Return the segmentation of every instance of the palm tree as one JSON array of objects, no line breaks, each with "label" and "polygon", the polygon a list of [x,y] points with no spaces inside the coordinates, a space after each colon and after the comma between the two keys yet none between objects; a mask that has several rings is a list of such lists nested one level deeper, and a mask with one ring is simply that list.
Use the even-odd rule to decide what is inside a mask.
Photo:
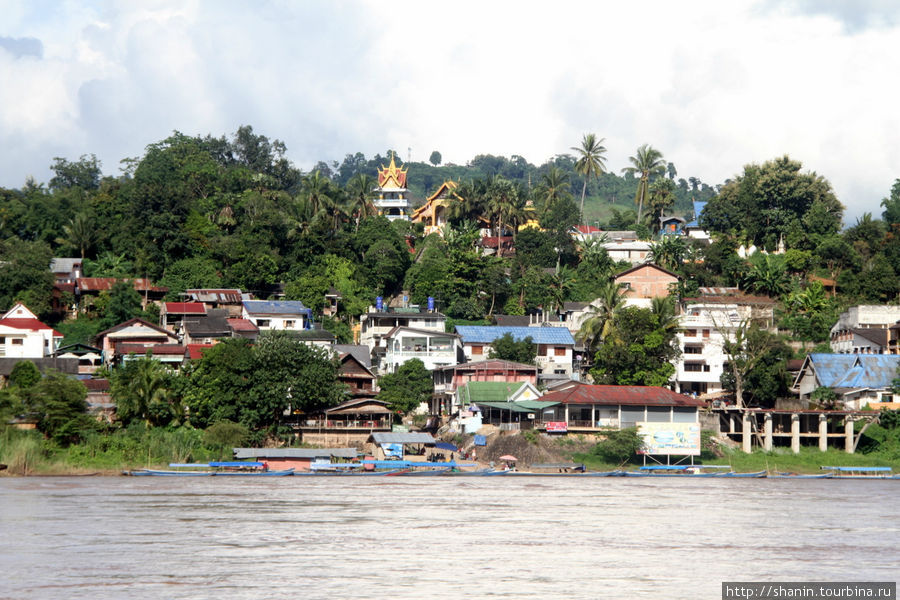
[{"label": "palm tree", "polygon": [[613,261],[609,256],[604,244],[608,243],[608,236],[604,233],[597,235],[593,235],[576,244],[576,248],[580,258],[580,263],[589,265],[595,272],[591,275],[596,275],[600,273],[607,274],[613,265]]},{"label": "palm tree", "polygon": [[330,181],[317,170],[311,174],[304,177],[301,182],[301,196],[308,202],[313,213],[313,215],[317,215],[327,203],[327,199],[330,194]]},{"label": "palm tree", "polygon": [[602,144],[606,138],[597,139],[594,133],[584,134],[582,142],[580,147],[571,147],[580,155],[575,164],[575,172],[583,176],[584,180],[581,198],[581,209],[582,221],[584,221],[584,203],[588,179],[592,178],[598,178],[605,170],[605,157],[606,149]]},{"label": "palm tree", "polygon": [[570,187],[567,173],[554,165],[549,168],[546,173],[541,175],[541,180],[538,186],[537,192],[537,196],[544,209],[548,210],[561,200],[572,197],[569,191]]},{"label": "palm tree", "polygon": [[666,164],[663,158],[662,153],[647,144],[644,144],[638,148],[635,156],[628,157],[633,166],[624,168],[621,171],[634,175],[639,175],[640,179],[635,198],[635,202],[639,205],[638,216],[638,223],[641,223],[642,210],[644,202],[648,194],[649,188],[650,178],[664,173]]},{"label": "palm tree", "polygon": [[663,330],[667,334],[674,334],[679,328],[679,319],[676,313],[674,298],[671,295],[666,297],[653,297],[651,300],[651,311],[656,318],[659,329]]},{"label": "palm tree", "polygon": [[750,269],[745,275],[745,286],[755,292],[761,292],[771,297],[779,297],[789,290],[789,279],[783,255],[773,255],[756,252],[750,258]]},{"label": "palm tree", "polygon": [[582,325],[577,336],[585,345],[588,351],[593,351],[599,343],[606,339],[612,331],[614,316],[624,304],[623,289],[610,278],[601,288],[597,298],[590,305],[588,309],[589,315]]},{"label": "palm tree", "polygon": [[97,238],[97,234],[94,222],[88,214],[84,212],[79,212],[70,220],[68,224],[63,226],[63,230],[65,237],[57,240],[58,243],[67,243],[80,251],[81,258],[84,259],[88,250],[93,246]]},{"label": "palm tree", "polygon": [[355,230],[358,231],[360,220],[372,216],[376,213],[376,209],[371,200],[372,192],[376,185],[375,179],[368,174],[358,173],[347,183],[347,191],[350,202],[350,212],[356,218]]},{"label": "palm tree", "polygon": [[650,187],[649,203],[650,209],[648,216],[649,218],[651,231],[658,227],[660,219],[663,217],[665,210],[673,205],[675,201],[675,185],[670,179],[662,178],[654,182]]},{"label": "palm tree", "polygon": [[491,179],[487,187],[486,204],[486,208],[492,222],[497,219],[498,256],[502,256],[502,229],[504,216],[508,214],[510,206],[514,203],[517,196],[517,189],[513,183],[499,175]]},{"label": "palm tree", "polygon": [[549,307],[551,311],[558,311],[562,308],[568,293],[575,281],[574,274],[572,270],[567,266],[563,266],[558,272],[550,277],[549,295],[550,303]]}]

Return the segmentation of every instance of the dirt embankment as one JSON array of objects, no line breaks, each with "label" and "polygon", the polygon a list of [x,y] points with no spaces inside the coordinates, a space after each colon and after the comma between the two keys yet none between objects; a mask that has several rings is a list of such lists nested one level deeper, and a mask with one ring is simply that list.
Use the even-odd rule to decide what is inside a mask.
[{"label": "dirt embankment", "polygon": [[589,437],[579,438],[569,436],[557,437],[531,431],[529,432],[495,432],[486,436],[487,445],[483,447],[474,447],[473,436],[466,436],[460,447],[471,454],[473,448],[477,451],[477,462],[487,464],[491,462],[501,463],[500,457],[507,455],[516,457],[518,466],[537,464],[571,462],[573,454],[588,452],[598,441]]}]

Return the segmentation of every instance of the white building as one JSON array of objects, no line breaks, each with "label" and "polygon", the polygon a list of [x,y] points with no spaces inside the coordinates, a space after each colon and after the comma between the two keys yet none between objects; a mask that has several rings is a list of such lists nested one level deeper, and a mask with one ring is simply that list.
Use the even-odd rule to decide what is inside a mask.
[{"label": "white building", "polygon": [[850,308],[839,316],[838,322],[831,328],[830,346],[833,352],[845,354],[852,353],[879,354],[887,352],[890,327],[900,321],[900,306],[894,305],[859,305]]},{"label": "white building", "polygon": [[392,153],[390,165],[378,170],[378,180],[377,197],[373,202],[379,213],[392,221],[400,219],[409,221],[411,212],[411,205],[408,191],[406,187],[407,175],[407,170],[396,166],[394,157]]},{"label": "white building", "polygon": [[371,350],[379,346],[383,346],[382,340],[385,335],[397,327],[406,327],[437,332],[445,332],[446,316],[438,312],[425,310],[416,307],[402,308],[382,307],[369,307],[368,312],[360,316],[360,332],[359,343],[368,346]]},{"label": "white building", "polygon": [[420,359],[428,370],[439,368],[458,364],[462,358],[462,352],[459,335],[440,331],[420,329],[408,327],[396,327],[384,336],[384,357],[380,360],[379,372],[384,373],[394,373],[400,365],[412,359]]},{"label": "white building", "polygon": [[678,393],[687,394],[695,394],[699,395],[718,392],[722,390],[720,379],[728,359],[724,349],[725,336],[732,336],[743,320],[750,318],[750,308],[732,304],[713,303],[705,304],[688,304],[679,320],[680,329],[677,335],[678,342],[682,355],[675,361],[676,371],[674,375]]},{"label": "white building", "polygon": [[651,242],[638,240],[632,241],[611,241],[602,244],[610,258],[615,261],[626,261],[633,265],[637,265],[648,261],[651,250]]},{"label": "white building", "polygon": [[301,301],[277,301],[245,300],[242,304],[242,318],[246,319],[255,325],[260,331],[275,330],[303,330],[311,328],[311,309],[305,307]]},{"label": "white building", "polygon": [[22,303],[17,303],[0,318],[0,357],[13,358],[41,358],[51,355],[58,347],[64,336],[43,323]]}]

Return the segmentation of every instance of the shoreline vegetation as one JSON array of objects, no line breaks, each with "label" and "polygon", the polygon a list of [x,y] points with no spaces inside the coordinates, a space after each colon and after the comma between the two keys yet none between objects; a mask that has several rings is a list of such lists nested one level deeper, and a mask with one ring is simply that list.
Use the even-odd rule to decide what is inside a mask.
[{"label": "shoreline vegetation", "polygon": [[[63,448],[43,439],[38,432],[7,429],[0,434],[0,464],[6,465],[0,476],[118,476],[124,471],[147,468],[165,468],[172,462],[201,462],[232,459],[231,444],[204,443],[203,431],[183,427],[175,430],[146,429],[140,428],[119,431],[112,435],[93,436],[82,443]],[[818,474],[824,465],[859,466],[887,466],[900,474],[900,460],[883,452],[849,454],[833,448],[823,453],[815,448],[801,448],[800,454],[793,454],[788,447],[768,452],[757,450],[750,454],[727,448],[712,452],[707,444],[701,456],[695,458],[695,464],[716,465],[729,465],[737,472],[765,471],[769,473],[784,472],[803,474]],[[590,471],[601,471],[637,469],[643,462],[639,455],[625,462],[612,463],[591,453],[570,452],[562,454],[568,459],[583,464]],[[528,471],[529,464],[519,464],[520,470]],[[487,468],[489,461],[482,460],[480,464]]]}]

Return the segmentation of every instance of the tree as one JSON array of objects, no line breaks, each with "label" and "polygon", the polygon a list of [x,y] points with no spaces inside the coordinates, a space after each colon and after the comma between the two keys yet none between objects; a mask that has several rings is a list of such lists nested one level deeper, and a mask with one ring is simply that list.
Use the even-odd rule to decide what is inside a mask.
[{"label": "tree", "polygon": [[656,242],[651,244],[650,253],[650,260],[654,263],[664,268],[675,271],[679,270],[682,265],[687,253],[687,246],[683,237],[672,235],[664,235]]},{"label": "tree", "polygon": [[86,257],[87,251],[94,247],[97,237],[96,224],[92,218],[85,212],[79,212],[63,227],[64,237],[56,241],[67,244],[79,251],[82,259]]},{"label": "tree", "polygon": [[95,155],[82,155],[77,162],[71,162],[61,157],[54,157],[54,163],[51,167],[55,176],[50,180],[49,186],[51,190],[61,190],[71,188],[78,188],[84,191],[91,191],[99,188],[101,175],[101,164]]},{"label": "tree", "polygon": [[430,371],[426,369],[423,362],[418,359],[410,359],[398,367],[396,372],[385,375],[379,379],[380,392],[378,398],[387,402],[392,410],[403,414],[407,414],[417,409],[422,404],[426,404],[430,401],[433,390],[433,379]]},{"label": "tree", "polygon": [[537,347],[530,336],[520,340],[516,340],[512,333],[507,333],[502,336],[495,339],[489,353],[489,358],[493,358],[526,364],[535,364],[535,360],[537,353]]},{"label": "tree", "polygon": [[133,282],[129,280],[122,280],[116,282],[108,292],[104,291],[98,299],[97,307],[101,310],[101,330],[107,329],[136,317],[144,317],[141,295],[135,290]]},{"label": "tree", "polygon": [[900,224],[900,177],[894,181],[891,188],[890,197],[882,199],[880,205],[886,208],[882,214],[882,218],[888,226],[896,224]]},{"label": "tree", "polygon": [[439,151],[435,150],[430,154],[429,161],[432,165],[436,167],[440,165],[442,161],[442,156]]},{"label": "tree", "polygon": [[376,184],[376,180],[368,174],[359,173],[348,182],[347,189],[350,203],[349,207],[350,213],[355,217],[355,231],[358,231],[360,221],[375,215],[377,211],[371,199]]},{"label": "tree", "polygon": [[595,382],[600,384],[665,386],[675,371],[672,361],[680,355],[674,328],[670,329],[661,324],[659,316],[651,310],[629,306],[618,311],[614,316],[610,333],[595,355],[595,366],[590,370]]},{"label": "tree", "polygon": [[202,358],[194,362],[188,374],[189,382],[185,396],[185,402],[189,409],[191,424],[196,427],[205,427],[221,421],[229,421],[236,422],[241,420],[244,404],[250,396],[256,366],[251,341],[244,338],[228,338],[203,352]]},{"label": "tree", "polygon": [[757,252],[750,257],[750,268],[745,275],[744,282],[747,288],[755,292],[760,292],[772,297],[779,297],[789,290],[789,279],[783,255],[774,255]]},{"label": "tree", "polygon": [[635,202],[638,206],[637,220],[640,224],[644,202],[649,194],[650,179],[664,173],[666,164],[660,151],[647,144],[644,144],[637,149],[635,156],[628,157],[633,166],[624,168],[621,170],[631,175],[638,175],[640,179],[635,198]]},{"label": "tree", "polygon": [[666,210],[674,204],[676,199],[675,194],[675,185],[670,179],[660,178],[651,184],[649,198],[648,225],[654,232],[659,229],[660,221]]},{"label": "tree", "polygon": [[27,389],[32,387],[41,380],[41,376],[40,372],[33,362],[26,360],[16,362],[11,371],[9,377],[9,385],[23,389]]},{"label": "tree", "polygon": [[51,309],[50,300],[54,283],[54,276],[49,270],[50,261],[53,256],[49,246],[42,242],[34,242],[22,241],[14,238],[0,243],[0,306],[12,307],[15,302],[20,301],[24,303],[41,318],[50,317]]},{"label": "tree", "polygon": [[745,406],[744,399],[745,386],[748,376],[773,347],[776,340],[774,336],[757,325],[745,320],[733,327],[727,324],[725,315],[718,319],[713,319],[716,329],[723,338],[723,350],[728,358],[727,366],[730,377],[722,382],[734,390],[736,407],[741,408]]},{"label": "tree", "polygon": [[584,201],[586,193],[586,189],[589,179],[599,177],[605,170],[605,158],[606,148],[602,145],[606,138],[597,139],[594,133],[588,133],[583,136],[581,145],[577,147],[572,147],[578,154],[578,159],[575,164],[575,172],[583,176],[584,180],[581,198],[580,214],[582,221],[584,218]]},{"label": "tree", "polygon": [[771,251],[783,240],[790,246],[805,241],[809,233],[824,236],[837,232],[840,227],[843,208],[836,198],[828,181],[815,173],[801,173],[802,164],[785,156],[760,164],[745,165],[743,173],[724,185],[717,196],[709,201],[700,218],[700,225],[711,231],[732,235],[741,240]]},{"label": "tree", "polygon": [[588,307],[589,316],[585,319],[578,333],[579,340],[583,341],[588,351],[593,352],[611,333],[614,319],[618,311],[624,304],[624,290],[613,279],[607,279],[600,289],[597,297]]},{"label": "tree", "polygon": [[62,373],[50,371],[28,390],[26,404],[32,413],[39,416],[37,427],[40,431],[61,445],[67,445],[78,442],[88,433],[94,430],[94,421],[87,415],[88,405],[86,399],[87,391],[83,383]]},{"label": "tree", "polygon": [[113,371],[110,381],[110,391],[116,406],[116,417],[125,424],[139,421],[149,426],[164,426],[170,424],[173,420],[182,418],[184,414],[176,414],[177,406],[172,402],[173,398],[170,387],[170,376],[164,365],[149,354],[143,357],[136,357],[126,361],[123,366]]}]

